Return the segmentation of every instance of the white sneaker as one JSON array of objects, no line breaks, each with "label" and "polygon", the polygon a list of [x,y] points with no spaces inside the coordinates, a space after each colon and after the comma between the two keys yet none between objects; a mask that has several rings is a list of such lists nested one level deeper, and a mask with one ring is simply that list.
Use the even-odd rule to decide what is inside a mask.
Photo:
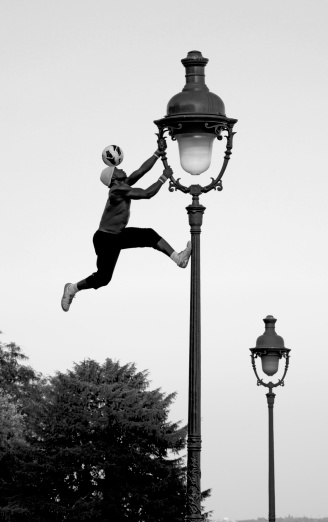
[{"label": "white sneaker", "polygon": [[67,312],[69,309],[73,299],[75,296],[76,295],[69,292],[69,288],[71,285],[71,283],[67,283],[64,287],[64,292],[61,301],[61,306],[63,310],[63,311]]},{"label": "white sneaker", "polygon": [[188,264],[192,249],[190,240],[188,242],[186,248],[186,249],[179,253],[179,257],[178,266],[182,268],[186,268]]}]

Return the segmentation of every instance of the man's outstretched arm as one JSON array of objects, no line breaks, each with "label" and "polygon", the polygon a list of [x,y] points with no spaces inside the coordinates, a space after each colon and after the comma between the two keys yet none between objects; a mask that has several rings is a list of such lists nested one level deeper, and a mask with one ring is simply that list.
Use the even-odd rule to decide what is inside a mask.
[{"label": "man's outstretched arm", "polygon": [[152,168],[160,156],[164,154],[164,152],[160,152],[158,148],[153,155],[142,164],[140,168],[135,171],[127,178],[126,183],[131,186],[133,185]]},{"label": "man's outstretched arm", "polygon": [[173,173],[171,167],[167,167],[163,172],[163,173],[158,180],[146,189],[136,188],[131,188],[124,186],[115,187],[115,195],[128,198],[137,200],[138,199],[149,199],[156,195],[160,189],[167,179],[171,177]]}]

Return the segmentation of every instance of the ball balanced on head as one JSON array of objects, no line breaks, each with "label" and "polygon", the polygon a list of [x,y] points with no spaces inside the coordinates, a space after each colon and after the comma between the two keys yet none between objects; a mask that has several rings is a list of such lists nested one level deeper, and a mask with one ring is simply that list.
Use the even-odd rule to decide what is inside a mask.
[{"label": "ball balanced on head", "polygon": [[110,145],[106,147],[105,148],[102,153],[102,158],[105,164],[112,167],[118,166],[123,161],[124,155],[122,150],[119,146],[115,145]]},{"label": "ball balanced on head", "polygon": [[102,183],[109,187],[111,182],[112,177],[115,169],[123,161],[124,155],[122,150],[119,146],[115,145],[109,145],[103,150],[102,155],[102,159],[107,166],[101,173],[100,179]]}]

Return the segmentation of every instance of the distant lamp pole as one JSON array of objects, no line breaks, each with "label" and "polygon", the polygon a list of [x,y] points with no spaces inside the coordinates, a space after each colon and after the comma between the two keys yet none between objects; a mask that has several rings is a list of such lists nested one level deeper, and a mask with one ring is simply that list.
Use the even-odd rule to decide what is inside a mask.
[{"label": "distant lamp pole", "polygon": [[[188,187],[181,184],[179,179],[171,178],[169,188],[171,192],[178,190],[192,196],[192,202],[187,208],[191,233],[192,250],[191,263],[190,315],[189,385],[188,414],[187,504],[186,515],[186,522],[202,522],[203,518],[201,513],[200,464],[201,442],[201,315],[200,292],[200,237],[202,221],[205,208],[199,201],[200,194],[213,190],[222,191],[222,178],[231,155],[234,131],[233,127],[237,120],[229,118],[225,115],[225,107],[221,98],[209,90],[205,83],[205,67],[208,61],[199,51],[191,51],[185,59],[181,60],[186,70],[186,84],[182,91],[171,98],[167,106],[167,114],[164,118],[154,121],[158,128],[158,147],[165,151],[166,145],[164,133],[168,132],[172,139],[178,141],[181,167],[197,181]],[[196,176],[206,171],[211,164],[212,148],[215,139],[222,140],[222,133],[226,133],[227,142],[222,166],[216,178],[209,184],[205,186],[198,184]],[[169,166],[165,155],[162,160],[165,167]]]},{"label": "distant lamp pole", "polygon": [[[289,355],[290,349],[285,348],[283,338],[275,333],[275,326],[276,320],[273,316],[269,315],[264,320],[265,326],[265,330],[264,334],[258,337],[255,348],[250,349],[251,353],[252,365],[254,371],[257,379],[257,386],[261,385],[269,388],[269,392],[266,394],[268,406],[269,434],[269,516],[268,518],[269,522],[275,522],[276,518],[275,511],[275,484],[274,461],[274,439],[273,416],[273,412],[275,396],[272,389],[278,386],[284,386],[284,381],[289,365]],[[285,358],[285,367],[283,375],[276,383],[270,382],[266,383],[258,376],[255,358],[261,358],[262,370],[267,376],[271,377],[277,373],[279,365],[279,361],[282,357]]]}]

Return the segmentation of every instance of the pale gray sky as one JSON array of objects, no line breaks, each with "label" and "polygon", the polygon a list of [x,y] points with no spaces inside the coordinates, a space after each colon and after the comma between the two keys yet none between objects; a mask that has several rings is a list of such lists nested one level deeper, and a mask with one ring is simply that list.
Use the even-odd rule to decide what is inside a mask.
[{"label": "pale gray sky", "polygon": [[[66,0],[2,0],[0,23],[1,75],[1,219],[0,328],[4,333],[3,340],[20,343],[35,369],[50,375],[90,356],[101,362],[107,357],[136,364],[140,370],[149,369],[153,387],[178,392],[171,419],[187,421],[189,270],[179,270],[169,259],[150,249],[122,253],[112,283],[106,288],[79,294],[67,315],[59,308],[63,284],[80,280],[95,270],[92,236],[98,225],[108,192],[98,179],[103,168],[100,152],[110,143],[121,145],[126,156],[122,167],[131,172],[156,150],[155,120],[165,115],[167,101],[184,86],[184,69],[180,61],[191,50],[198,49],[210,60],[206,69],[206,85],[224,100],[228,116],[239,119],[231,162],[223,179],[224,191],[204,195],[201,201],[206,207],[202,237],[202,357],[203,361],[202,416],[202,488],[213,488],[206,508],[214,510],[214,517],[246,518],[267,516],[267,408],[264,388],[257,388],[248,352],[264,329],[263,318],[270,313],[278,319],[277,330],[293,353],[285,387],[277,390],[275,417],[277,516],[328,517],[327,494],[328,436],[326,371],[328,360],[326,325],[327,319],[328,261],[327,154],[326,150],[327,94],[328,3],[323,0],[227,1],[217,0],[142,1]],[[191,199],[180,193],[169,193],[166,186],[153,200],[133,203],[130,226],[152,226],[180,252],[190,235],[185,208]],[[176,143],[169,142],[168,159],[178,177],[191,184],[190,176],[180,169]],[[218,141],[213,152],[213,167],[200,178],[204,184],[218,171],[222,150]],[[162,170],[159,162],[139,185],[145,187],[157,179]]]}]

